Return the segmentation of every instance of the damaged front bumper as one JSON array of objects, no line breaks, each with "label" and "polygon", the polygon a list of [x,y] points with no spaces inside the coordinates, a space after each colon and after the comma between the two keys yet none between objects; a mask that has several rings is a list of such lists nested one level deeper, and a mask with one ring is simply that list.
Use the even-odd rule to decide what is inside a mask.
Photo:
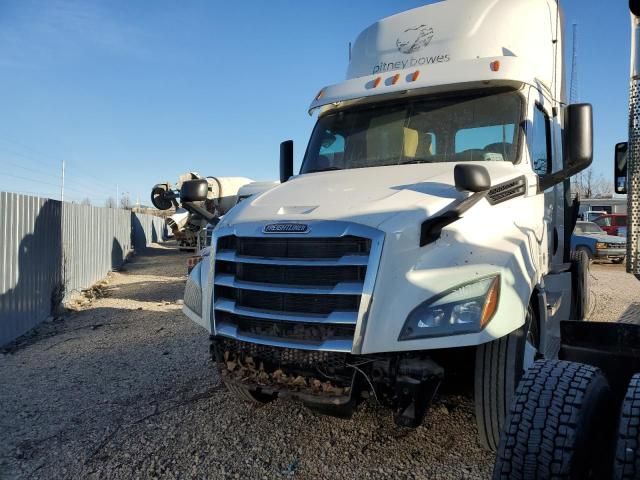
[{"label": "damaged front bumper", "polygon": [[359,400],[372,396],[380,403],[393,409],[395,422],[400,425],[414,427],[420,424],[444,376],[444,369],[422,352],[408,352],[393,354],[363,355],[272,347],[212,336],[211,355],[225,383],[230,383],[245,389],[263,398],[286,398],[299,400],[312,409],[338,416],[350,416]]}]

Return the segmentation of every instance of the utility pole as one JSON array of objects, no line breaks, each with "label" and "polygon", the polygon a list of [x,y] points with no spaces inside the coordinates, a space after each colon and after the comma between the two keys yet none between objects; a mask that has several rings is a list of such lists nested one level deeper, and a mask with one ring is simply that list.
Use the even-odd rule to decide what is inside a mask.
[{"label": "utility pole", "polygon": [[116,185],[116,197],[115,202],[116,200],[116,204],[115,208],[120,208],[119,205],[119,187],[117,183]]},{"label": "utility pole", "polygon": [[64,202],[64,195],[65,175],[65,161],[63,158],[62,162],[62,166],[61,183],[61,193],[60,198],[61,196],[61,202]]}]

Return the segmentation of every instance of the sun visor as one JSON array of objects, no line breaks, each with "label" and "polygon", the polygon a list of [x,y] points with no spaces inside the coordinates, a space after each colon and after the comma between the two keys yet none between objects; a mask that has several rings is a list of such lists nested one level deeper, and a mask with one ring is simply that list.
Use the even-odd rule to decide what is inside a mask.
[{"label": "sun visor", "polygon": [[516,57],[494,57],[441,64],[423,68],[406,70],[381,74],[376,74],[357,78],[323,88],[318,94],[309,107],[310,115],[315,109],[325,106],[368,97],[405,93],[403,92],[446,86],[448,90],[463,89],[464,85],[475,84],[480,87],[501,86],[508,86],[517,88],[526,83],[532,84],[536,82],[533,73],[526,63]]}]

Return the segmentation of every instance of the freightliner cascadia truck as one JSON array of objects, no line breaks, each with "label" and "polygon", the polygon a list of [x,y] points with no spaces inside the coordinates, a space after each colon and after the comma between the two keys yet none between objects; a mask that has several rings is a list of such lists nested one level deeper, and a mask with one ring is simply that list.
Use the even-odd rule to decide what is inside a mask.
[{"label": "freightliner cascadia truck", "polygon": [[[473,384],[480,443],[495,450],[511,397],[524,371],[539,358],[556,358],[560,342],[559,320],[585,318],[587,261],[569,253],[569,241],[577,216],[577,205],[570,199],[569,178],[592,162],[592,115],[590,105],[565,103],[562,12],[555,0],[445,0],[383,19],[364,30],[352,45],[346,81],[320,89],[308,111],[318,115],[299,172],[294,175],[292,141],[280,144],[280,185],[244,200],[227,213],[214,232],[210,256],[192,271],[186,286],[184,312],[211,333],[211,355],[231,393],[251,402],[267,402],[278,397],[297,399],[316,410],[347,416],[363,396],[390,407],[399,426],[419,426],[441,384],[449,379],[465,379]],[[206,186],[197,180],[183,184],[181,198],[198,202],[206,193]]]}]

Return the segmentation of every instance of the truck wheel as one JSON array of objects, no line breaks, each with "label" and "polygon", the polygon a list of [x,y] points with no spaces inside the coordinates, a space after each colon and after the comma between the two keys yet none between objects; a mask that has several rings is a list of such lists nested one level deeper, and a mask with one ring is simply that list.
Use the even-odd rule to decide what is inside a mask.
[{"label": "truck wheel", "polygon": [[476,417],[480,442],[483,447],[494,452],[498,446],[500,435],[511,400],[523,372],[535,363],[539,342],[539,333],[538,324],[531,306],[527,310],[525,325],[518,330],[500,339],[478,346],[476,353],[474,394]]},{"label": "truck wheel", "polygon": [[552,360],[537,361],[524,375],[514,396],[500,442],[493,474],[493,480],[540,479],[573,479],[606,478],[606,472],[595,471],[608,464],[605,432],[608,422],[610,390],[606,379],[600,370],[594,367],[572,362]]},{"label": "truck wheel", "polygon": [[590,263],[590,257],[587,249],[583,247],[579,247],[577,251],[571,253],[571,259],[572,290],[571,311],[571,320],[584,320],[587,315],[590,303],[589,269]]},{"label": "truck wheel", "polygon": [[636,374],[632,378],[629,384],[622,406],[619,422],[614,463],[613,479],[618,480],[630,480],[640,478],[640,374]]},{"label": "truck wheel", "polygon": [[224,381],[224,383],[231,394],[238,399],[256,405],[263,405],[270,402],[270,401],[275,400],[273,396],[261,393],[253,392],[234,383]]}]

